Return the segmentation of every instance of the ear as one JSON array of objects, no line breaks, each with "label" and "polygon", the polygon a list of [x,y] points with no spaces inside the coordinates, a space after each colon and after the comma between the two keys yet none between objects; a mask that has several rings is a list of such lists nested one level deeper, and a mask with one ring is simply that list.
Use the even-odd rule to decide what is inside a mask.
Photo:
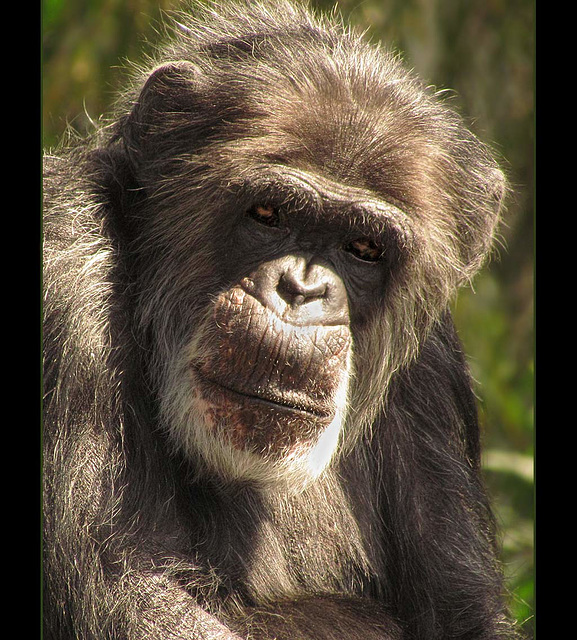
[{"label": "ear", "polygon": [[491,187],[491,193],[497,213],[500,213],[508,187],[506,178],[504,174],[500,169],[497,169],[492,172]]},{"label": "ear", "polygon": [[495,220],[499,219],[501,215],[505,199],[508,189],[507,180],[503,171],[497,167],[493,167],[486,172],[486,185],[485,190],[487,194],[487,205],[492,213]]},{"label": "ear", "polygon": [[476,164],[474,171],[467,171],[469,188],[467,196],[463,199],[461,213],[458,220],[460,253],[462,262],[460,285],[470,280],[485,262],[493,247],[496,231],[502,216],[505,201],[508,190],[507,181],[503,172],[491,158],[487,164]]},{"label": "ear", "polygon": [[123,124],[122,135],[127,152],[132,164],[138,168],[149,157],[161,158],[165,150],[175,154],[175,139],[189,131],[199,119],[201,86],[201,74],[196,66],[186,60],[162,65],[154,70],[145,82],[131,111]]}]

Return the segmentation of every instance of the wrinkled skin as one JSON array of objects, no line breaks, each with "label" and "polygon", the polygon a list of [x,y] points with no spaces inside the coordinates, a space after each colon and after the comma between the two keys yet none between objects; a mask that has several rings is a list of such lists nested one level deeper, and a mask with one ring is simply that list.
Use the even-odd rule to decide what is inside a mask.
[{"label": "wrinkled skin", "polygon": [[[336,416],[340,376],[347,374],[350,339],[348,324],[326,326],[315,324],[298,325],[288,324],[241,287],[236,287],[217,297],[214,319],[219,331],[211,356],[196,372],[204,400],[210,404],[212,420],[225,426],[224,437],[231,439],[235,445],[255,451],[270,451],[273,456],[313,440]],[[243,284],[249,291],[254,288],[254,279]],[[244,372],[239,379],[238,371]]]}]

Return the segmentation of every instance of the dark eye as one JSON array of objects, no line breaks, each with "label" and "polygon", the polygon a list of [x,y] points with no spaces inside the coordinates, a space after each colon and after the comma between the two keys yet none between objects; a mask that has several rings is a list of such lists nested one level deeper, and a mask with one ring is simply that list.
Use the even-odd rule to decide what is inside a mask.
[{"label": "dark eye", "polygon": [[278,227],[280,222],[279,217],[278,210],[271,205],[265,204],[259,204],[251,207],[247,212],[248,216],[261,224],[271,227]]},{"label": "dark eye", "polygon": [[383,253],[383,248],[375,243],[375,242],[367,238],[359,238],[349,243],[343,247],[345,251],[349,252],[357,259],[367,262],[377,262],[381,257]]}]

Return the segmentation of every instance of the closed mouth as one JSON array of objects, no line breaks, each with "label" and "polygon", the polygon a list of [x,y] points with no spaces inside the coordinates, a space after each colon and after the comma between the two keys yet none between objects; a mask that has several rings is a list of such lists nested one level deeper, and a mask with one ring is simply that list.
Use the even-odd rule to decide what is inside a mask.
[{"label": "closed mouth", "polygon": [[304,407],[302,404],[292,403],[284,398],[264,396],[235,389],[207,377],[196,367],[194,367],[195,372],[203,381],[220,389],[228,394],[259,403],[278,409],[293,413],[300,413],[309,417],[320,418],[324,420],[331,419],[333,415],[329,411],[308,405]]}]

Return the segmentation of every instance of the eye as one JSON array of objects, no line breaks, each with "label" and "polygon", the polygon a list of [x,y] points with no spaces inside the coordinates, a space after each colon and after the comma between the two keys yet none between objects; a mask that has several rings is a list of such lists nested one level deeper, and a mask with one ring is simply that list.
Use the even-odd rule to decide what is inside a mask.
[{"label": "eye", "polygon": [[359,260],[366,262],[377,262],[383,254],[383,248],[370,239],[368,238],[359,238],[345,245],[344,250],[350,253]]},{"label": "eye", "polygon": [[280,223],[279,214],[277,209],[271,205],[267,204],[253,205],[247,212],[247,215],[259,223],[271,227],[278,227]]}]

